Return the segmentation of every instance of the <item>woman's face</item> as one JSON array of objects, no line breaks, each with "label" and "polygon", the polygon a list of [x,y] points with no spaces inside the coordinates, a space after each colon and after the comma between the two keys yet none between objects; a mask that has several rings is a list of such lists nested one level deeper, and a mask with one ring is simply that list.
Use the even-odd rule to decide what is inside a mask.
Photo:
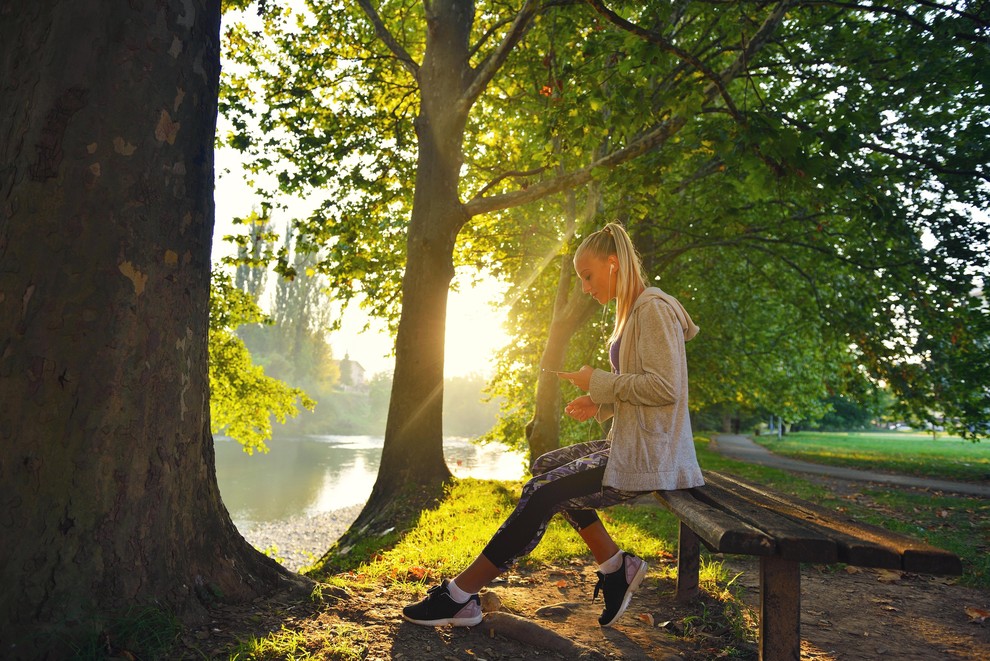
[{"label": "woman's face", "polygon": [[615,256],[610,256],[602,258],[585,251],[575,259],[574,264],[576,272],[582,284],[582,290],[596,299],[603,306],[616,297],[617,283],[617,260]]}]

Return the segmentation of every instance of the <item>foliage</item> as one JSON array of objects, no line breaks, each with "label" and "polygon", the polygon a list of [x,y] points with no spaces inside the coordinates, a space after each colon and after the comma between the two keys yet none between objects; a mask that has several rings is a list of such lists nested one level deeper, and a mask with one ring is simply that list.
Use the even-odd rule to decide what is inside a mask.
[{"label": "foliage", "polygon": [[210,309],[209,359],[211,429],[215,433],[225,433],[241,443],[249,455],[256,450],[267,452],[266,440],[272,435],[271,416],[280,422],[299,412],[296,401],[310,411],[316,404],[301,389],[289,387],[285,383],[265,374],[263,367],[253,364],[249,351],[233,331],[242,324],[262,322],[265,318],[251,297],[233,286],[230,276],[220,270],[214,271],[211,284]]},{"label": "foliage", "polygon": [[[990,406],[982,379],[990,359],[986,301],[972,292],[987,267],[988,225],[974,210],[988,207],[985,74],[987,20],[969,5],[831,6],[801,2],[775,6],[709,3],[615,3],[611,8],[592,3],[528,3],[521,12],[492,3],[479,3],[471,30],[471,75],[480,75],[489,63],[500,68],[468,102],[470,111],[460,148],[459,196],[470,219],[457,233],[455,264],[472,263],[514,283],[509,298],[519,335],[506,350],[492,392],[503,399],[503,421],[491,435],[521,444],[562,256],[574,247],[564,223],[565,191],[595,177],[603,194],[597,205],[627,223],[660,285],[686,302],[703,331],[688,347],[696,404],[727,404],[751,411],[766,409],[790,420],[819,419],[836,393],[860,397],[884,383],[916,417],[939,418],[969,434],[982,434]],[[255,25],[234,21],[225,38],[233,64],[220,103],[236,130],[225,141],[251,155],[253,172],[270,174],[278,184],[264,195],[318,196],[323,202],[310,217],[295,221],[305,244],[323,251],[319,265],[339,301],[360,295],[373,312],[396,321],[406,247],[403,243],[418,178],[415,117],[420,112],[427,12],[421,4],[396,0],[375,6],[312,0],[304,11],[266,6]],[[567,360],[605,364],[591,327],[575,338]],[[647,136],[655,137],[635,160],[618,159]],[[582,439],[587,430],[566,421],[563,436]],[[284,252],[281,269],[292,269]]]},{"label": "foliage", "polygon": [[826,400],[829,410],[813,427],[814,429],[830,431],[850,431],[871,429],[877,420],[882,417],[881,403],[877,401],[874,406],[864,406],[853,400],[842,396],[832,396]]},{"label": "foliage", "polygon": [[[984,79],[986,20],[973,13],[929,6],[905,14],[890,7],[829,9],[798,4],[744,76],[727,85],[724,108],[711,107],[679,132],[677,141],[604,178],[605,208],[628,226],[656,283],[683,301],[703,330],[688,346],[693,406],[729,405],[746,412],[769,411],[792,421],[820,419],[840,393],[867,405],[877,399],[879,387],[887,386],[914,420],[936,420],[973,435],[990,415],[990,397],[983,378],[990,359],[987,301],[979,289],[987,273],[988,222],[978,210],[988,208],[987,147],[975,137],[990,115],[985,93],[971,93]],[[516,434],[525,422],[525,401],[536,379],[533,370],[501,375],[494,387],[506,395],[505,411],[518,417],[502,427]],[[529,338],[547,334],[549,290],[545,289],[534,317],[527,308],[515,320]],[[534,365],[528,340],[506,348],[504,366]],[[697,2],[688,13],[696,23],[715,10]],[[692,43],[684,31],[676,42],[705,58],[706,48]],[[588,329],[573,341],[584,345],[599,329]],[[607,366],[603,352],[588,363]],[[649,76],[634,94],[650,87]]]}]

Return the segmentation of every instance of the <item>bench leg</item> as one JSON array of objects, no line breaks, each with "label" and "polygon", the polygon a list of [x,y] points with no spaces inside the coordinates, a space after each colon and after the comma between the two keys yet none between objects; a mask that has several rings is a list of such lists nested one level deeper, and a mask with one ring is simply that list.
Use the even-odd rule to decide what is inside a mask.
[{"label": "bench leg", "polygon": [[699,592],[700,542],[698,536],[681,521],[679,528],[678,559],[678,567],[676,591],[676,601],[687,601],[695,599]]},{"label": "bench leg", "polygon": [[761,612],[760,616],[759,657],[761,661],[800,661],[800,563],[771,556],[763,556],[760,560],[760,572]]}]

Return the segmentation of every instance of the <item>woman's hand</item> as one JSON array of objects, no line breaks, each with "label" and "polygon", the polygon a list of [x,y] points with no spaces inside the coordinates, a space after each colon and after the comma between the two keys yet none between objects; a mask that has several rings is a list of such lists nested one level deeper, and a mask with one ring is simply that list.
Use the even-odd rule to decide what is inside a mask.
[{"label": "woman's hand", "polygon": [[575,372],[559,372],[558,375],[560,378],[568,381],[582,390],[587,392],[590,388],[590,382],[594,369],[590,366],[584,365],[581,369]]},{"label": "woman's hand", "polygon": [[583,395],[566,404],[564,411],[568,415],[579,422],[583,422],[596,415],[599,409],[599,405],[594,402],[589,395]]}]

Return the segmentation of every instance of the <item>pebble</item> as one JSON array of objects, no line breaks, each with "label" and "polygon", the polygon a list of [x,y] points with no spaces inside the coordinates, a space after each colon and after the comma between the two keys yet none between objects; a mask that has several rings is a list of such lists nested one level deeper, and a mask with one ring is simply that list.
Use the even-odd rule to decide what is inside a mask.
[{"label": "pebble", "polygon": [[302,515],[279,521],[248,524],[241,533],[247,541],[260,551],[278,561],[288,569],[295,571],[312,564],[318,560],[348,528],[362,510],[363,504],[312,515]]}]

